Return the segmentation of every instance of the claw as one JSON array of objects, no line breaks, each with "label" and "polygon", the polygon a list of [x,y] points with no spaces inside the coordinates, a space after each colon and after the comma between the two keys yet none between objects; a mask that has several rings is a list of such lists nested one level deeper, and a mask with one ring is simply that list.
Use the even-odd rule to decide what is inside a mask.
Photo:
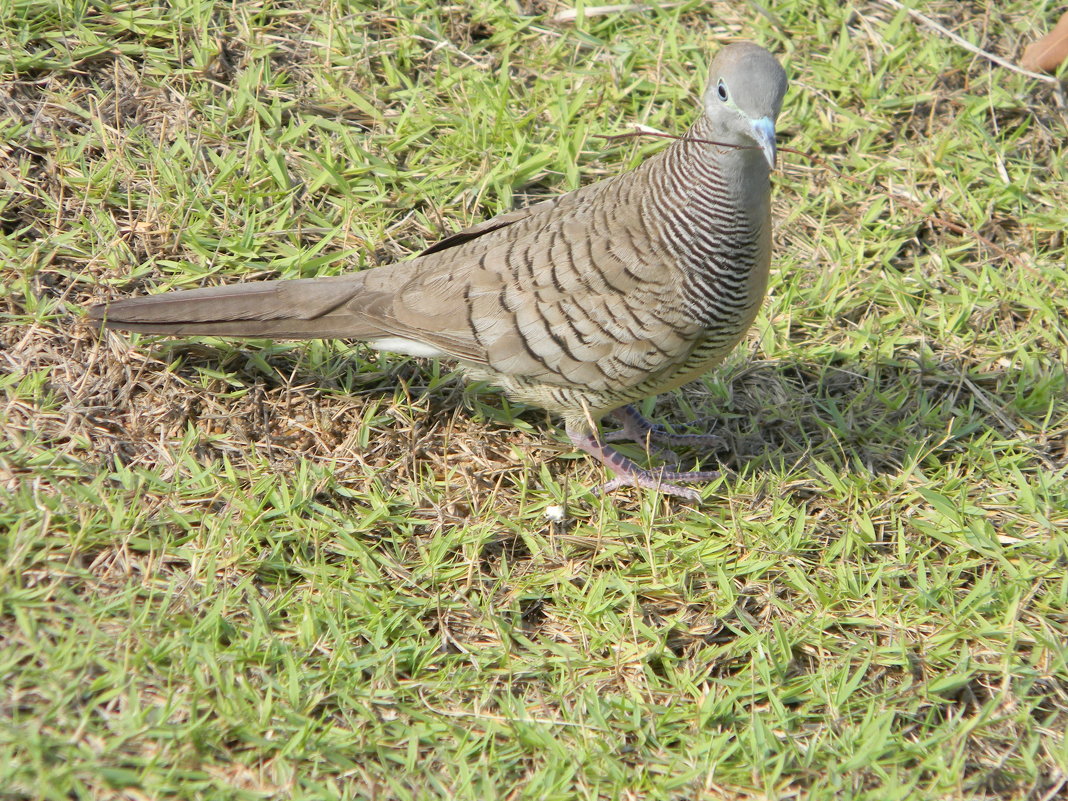
[{"label": "claw", "polygon": [[575,446],[588,453],[616,473],[616,477],[595,490],[596,495],[606,493],[621,486],[633,486],[646,489],[651,489],[692,501],[700,501],[700,495],[697,491],[679,486],[674,482],[691,483],[701,483],[713,481],[721,476],[718,471],[698,471],[682,472],[644,469],[618,451],[600,441],[593,434],[568,429],[567,433]]},{"label": "claw", "polygon": [[630,441],[646,445],[658,445],[669,449],[675,447],[686,447],[703,448],[709,450],[721,450],[727,445],[721,437],[711,434],[688,434],[684,435],[672,434],[662,427],[648,420],[631,404],[615,410],[611,413],[612,418],[621,424],[622,429],[606,433],[603,437],[603,442]]}]

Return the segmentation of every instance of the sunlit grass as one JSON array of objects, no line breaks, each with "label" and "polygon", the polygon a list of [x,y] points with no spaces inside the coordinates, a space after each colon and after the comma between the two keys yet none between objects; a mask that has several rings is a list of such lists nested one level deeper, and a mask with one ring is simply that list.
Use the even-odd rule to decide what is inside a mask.
[{"label": "sunlit grass", "polygon": [[[1064,114],[1050,89],[974,56],[879,3],[775,2],[765,16],[747,4],[695,3],[553,23],[554,5],[394,3],[58,4],[17,0],[0,9],[2,330],[0,334],[0,795],[35,798],[1056,798],[1068,779],[1068,483],[1068,184]],[[781,55],[792,78],[779,140],[822,161],[789,155],[776,179],[776,252],[770,296],[750,337],[717,373],[644,409],[678,430],[714,430],[731,446],[700,506],[633,490],[593,497],[604,470],[569,449],[550,418],[458,381],[448,366],[371,354],[354,344],[169,340],[96,333],[81,317],[88,303],[139,292],[230,281],[334,274],[400,259],[473,221],[625,170],[664,145],[660,139],[600,139],[644,125],[681,133],[692,119],[709,58],[723,41],[752,37]],[[924,10],[980,46],[1011,59],[1056,14],[1014,1],[985,16],[944,1]]]}]

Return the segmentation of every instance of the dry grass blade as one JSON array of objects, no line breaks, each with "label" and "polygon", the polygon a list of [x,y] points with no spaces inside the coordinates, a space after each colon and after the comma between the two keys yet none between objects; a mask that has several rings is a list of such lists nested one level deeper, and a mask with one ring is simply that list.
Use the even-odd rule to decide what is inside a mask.
[{"label": "dry grass blade", "polygon": [[559,24],[573,22],[580,17],[587,19],[591,19],[602,16],[649,10],[664,10],[681,6],[682,2],[668,2],[664,3],[635,3],[615,4],[596,6],[585,6],[581,8],[567,9],[557,12],[550,17],[549,21]]}]

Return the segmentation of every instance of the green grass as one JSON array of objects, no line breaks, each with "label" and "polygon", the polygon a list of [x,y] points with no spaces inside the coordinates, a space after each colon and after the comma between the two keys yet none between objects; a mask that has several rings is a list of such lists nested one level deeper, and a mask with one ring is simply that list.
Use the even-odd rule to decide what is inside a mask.
[{"label": "green grass", "polygon": [[[1055,799],[1068,792],[1068,138],[1054,90],[977,57],[880,3],[780,1],[761,15],[749,3],[695,3],[553,23],[554,3],[500,2],[142,3],[10,1],[0,5],[0,317],[0,795],[21,798],[1028,799]],[[546,415],[461,384],[445,365],[371,354],[346,342],[255,343],[100,335],[81,316],[87,304],[140,291],[214,282],[333,274],[406,257],[440,236],[504,210],[622,171],[663,146],[662,140],[600,139],[642,124],[679,133],[691,122],[709,58],[723,41],[755,38],[782,56],[792,78],[779,140],[824,162],[789,154],[775,179],[777,232],[771,294],[749,339],[717,373],[645,408],[679,430],[713,429],[729,443],[724,474],[696,505],[633,490],[593,497],[604,470],[572,452]],[[983,48],[1011,59],[1057,16],[1056,4],[946,2],[924,3],[924,11]]]}]

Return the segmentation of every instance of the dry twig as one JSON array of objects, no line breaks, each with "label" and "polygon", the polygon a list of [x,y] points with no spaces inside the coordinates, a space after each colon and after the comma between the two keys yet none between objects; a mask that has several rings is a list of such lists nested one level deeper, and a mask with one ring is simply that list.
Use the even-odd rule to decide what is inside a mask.
[{"label": "dry twig", "polygon": [[1059,87],[1060,85],[1056,78],[1024,69],[971,43],[920,12],[906,6],[898,0],[878,0],[884,4],[899,10],[903,10],[916,20],[928,27],[945,36],[960,46],[1007,69],[1027,76],[1034,79]]}]

